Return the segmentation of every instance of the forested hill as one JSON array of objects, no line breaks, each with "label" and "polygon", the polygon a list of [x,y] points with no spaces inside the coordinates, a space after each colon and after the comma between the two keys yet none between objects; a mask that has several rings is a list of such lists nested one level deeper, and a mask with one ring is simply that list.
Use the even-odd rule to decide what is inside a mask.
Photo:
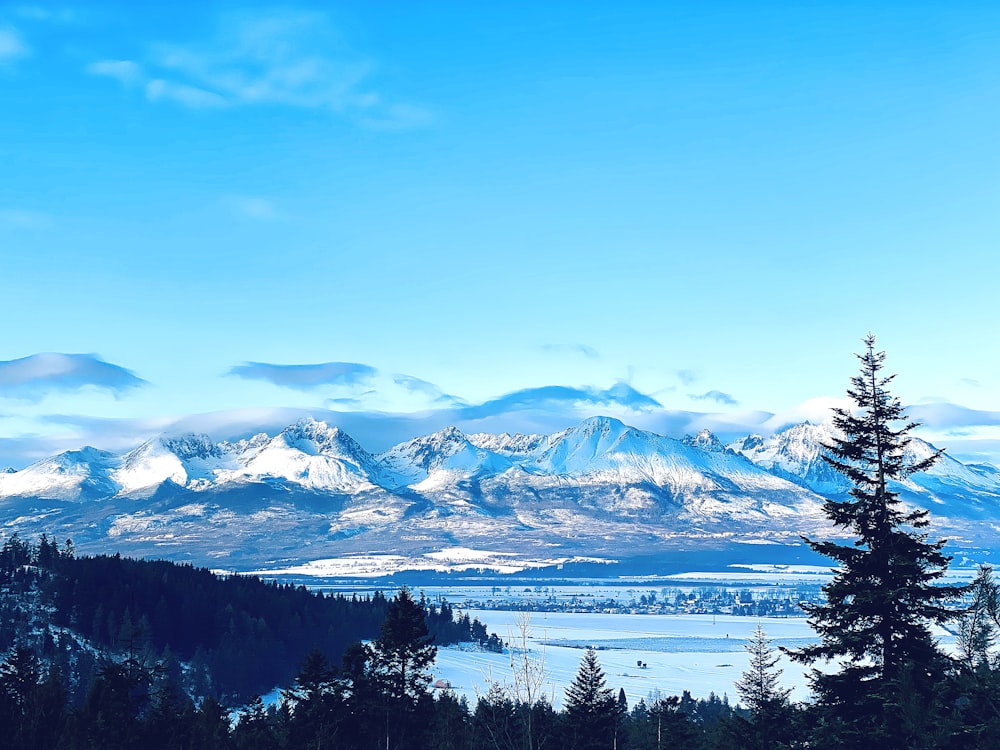
[{"label": "forested hill", "polygon": [[[71,543],[61,546],[44,536],[35,544],[14,536],[6,540],[0,552],[0,650],[16,645],[28,646],[42,659],[58,666],[78,700],[82,700],[103,658],[131,657],[153,664],[185,663],[183,674],[188,694],[236,702],[290,683],[310,649],[316,648],[336,663],[352,643],[377,637],[389,603],[381,593],[359,598],[313,592],[301,586],[282,585],[247,576],[218,576],[206,569],[157,560],[140,560],[111,556],[75,557]],[[499,640],[489,641],[484,627],[466,616],[456,618],[450,605],[424,603],[428,628],[438,644],[478,640],[498,648]]]}]

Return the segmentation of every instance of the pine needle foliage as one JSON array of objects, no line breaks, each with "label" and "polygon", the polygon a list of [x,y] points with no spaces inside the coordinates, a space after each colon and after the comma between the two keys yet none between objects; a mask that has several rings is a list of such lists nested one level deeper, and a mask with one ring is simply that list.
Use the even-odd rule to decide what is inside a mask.
[{"label": "pine needle foliage", "polygon": [[802,663],[839,659],[840,672],[812,672],[811,682],[821,706],[837,707],[838,722],[865,726],[869,743],[877,738],[882,726],[887,737],[901,737],[898,721],[941,679],[949,664],[932,635],[930,626],[954,620],[960,613],[949,607],[965,589],[940,583],[951,559],[942,552],[945,542],[928,540],[928,512],[905,508],[891,484],[930,467],[940,456],[941,450],[917,461],[906,450],[917,422],[908,421],[901,403],[888,389],[895,376],[882,374],[886,353],[876,351],[874,335],[864,338],[865,351],[858,355],[860,369],[847,392],[857,409],[835,408],[833,422],[841,435],[826,446],[825,460],[852,482],[849,499],[827,499],[823,509],[834,524],[855,538],[853,543],[806,540],[812,549],[836,561],[839,570],[825,589],[826,603],[805,606],[811,625],[821,639],[818,644],[787,652]]},{"label": "pine needle foliage", "polygon": [[772,646],[762,627],[758,624],[753,634],[744,647],[751,657],[747,670],[743,672],[740,679],[735,684],[735,688],[743,704],[751,713],[755,720],[764,718],[775,709],[786,704],[791,691],[780,687],[779,680],[783,670],[776,667],[780,657]]},{"label": "pine needle foliage", "polygon": [[565,711],[574,741],[574,747],[578,750],[609,747],[614,743],[614,731],[619,719],[619,705],[614,691],[606,686],[606,676],[599,663],[596,652],[593,648],[587,648],[576,676],[566,691],[566,702]]},{"label": "pine needle foliage", "polygon": [[384,681],[387,692],[396,699],[415,702],[426,690],[431,678],[427,670],[436,658],[437,650],[426,624],[425,615],[426,607],[423,601],[416,601],[407,587],[403,586],[396,597],[389,605],[379,638],[373,644],[373,664],[379,677]]}]

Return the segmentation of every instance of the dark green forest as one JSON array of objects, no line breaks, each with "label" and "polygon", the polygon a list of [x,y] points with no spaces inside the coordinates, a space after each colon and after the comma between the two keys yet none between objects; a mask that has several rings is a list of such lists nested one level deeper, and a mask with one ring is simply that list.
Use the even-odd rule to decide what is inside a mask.
[{"label": "dark green forest", "polygon": [[[128,653],[146,659],[189,663],[185,688],[192,693],[237,702],[289,680],[311,647],[341,655],[352,643],[377,636],[390,604],[383,594],[349,598],[261,580],[252,576],[218,576],[208,570],[161,560],[138,560],[113,556],[76,557],[71,540],[62,545],[44,535],[34,544],[14,534],[0,547],[0,648],[29,647],[41,658],[54,661],[64,674],[73,676],[72,687],[88,686],[101,655]],[[455,612],[447,602],[421,602],[427,625],[438,644],[476,641],[486,648],[498,651],[502,645],[496,636],[490,637],[482,623]]]}]

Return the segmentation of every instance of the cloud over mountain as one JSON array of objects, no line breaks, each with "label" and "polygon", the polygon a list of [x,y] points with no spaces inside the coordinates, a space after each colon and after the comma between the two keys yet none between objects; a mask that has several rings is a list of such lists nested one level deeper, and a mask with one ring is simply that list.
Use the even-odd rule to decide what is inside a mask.
[{"label": "cloud over mountain", "polygon": [[936,402],[913,405],[906,408],[909,416],[927,427],[935,429],[950,429],[974,426],[989,426],[1000,425],[1000,411],[979,410],[945,402]]},{"label": "cloud over mountain", "polygon": [[345,362],[331,362],[315,364],[278,364],[258,362],[246,362],[230,369],[227,373],[244,379],[262,380],[278,386],[301,390],[308,390],[327,385],[352,386],[366,381],[377,375],[377,370],[369,365]]},{"label": "cloud over mountain", "polygon": [[703,394],[690,394],[690,398],[697,400],[711,400],[721,405],[730,406],[734,406],[738,405],[738,401],[729,394],[716,390],[711,390]]},{"label": "cloud over mountain", "polygon": [[480,404],[466,406],[456,410],[456,414],[462,419],[479,419],[513,411],[521,411],[571,405],[602,406],[618,406],[636,410],[658,408],[662,405],[651,397],[638,391],[624,382],[619,382],[610,388],[602,390],[592,387],[545,386],[518,390]]},{"label": "cloud over mountain", "polygon": [[0,362],[0,395],[31,400],[40,400],[45,394],[55,391],[75,391],[88,386],[107,390],[118,396],[148,383],[128,369],[105,361],[93,354],[40,353],[19,359]]}]

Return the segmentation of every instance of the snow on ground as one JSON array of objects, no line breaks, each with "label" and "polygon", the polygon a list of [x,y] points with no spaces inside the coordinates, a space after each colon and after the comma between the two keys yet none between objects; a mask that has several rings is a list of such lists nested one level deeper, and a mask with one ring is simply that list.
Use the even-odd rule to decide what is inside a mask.
[{"label": "snow on ground", "polygon": [[462,547],[452,547],[414,557],[386,554],[350,555],[345,557],[314,560],[304,564],[277,569],[249,571],[249,574],[266,577],[281,576],[303,576],[319,578],[371,578],[390,575],[403,571],[459,572],[470,571],[489,571],[504,574],[518,573],[531,569],[561,566],[570,563],[609,563],[614,561],[602,558],[582,557],[578,556],[543,559],[530,559],[514,553],[474,550]]},{"label": "snow on ground", "polygon": [[813,583],[825,583],[834,576],[833,567],[805,565],[743,564],[732,564],[724,571],[699,572],[695,571],[679,573],[663,576],[664,579],[672,581],[716,581],[720,583],[743,584],[755,582],[780,583],[806,582]]},{"label": "snow on ground", "polygon": [[[712,691],[718,696],[727,695],[732,705],[738,702],[734,684],[748,667],[749,656],[744,647],[759,623],[774,646],[799,647],[816,639],[805,618],[759,618],[717,615],[641,615],[561,613],[531,613],[529,647],[530,657],[544,660],[546,676],[544,695],[558,708],[563,704],[565,688],[574,680],[587,644],[597,648],[599,661],[607,676],[607,685],[615,691],[624,688],[630,707],[643,698],[647,703],[658,695],[665,697],[689,690],[695,698],[706,698]],[[457,694],[466,696],[474,707],[477,696],[488,691],[490,680],[512,684],[511,655],[441,647],[433,671],[434,679],[448,680]],[[781,656],[778,667],[784,670],[779,684],[793,690],[791,697],[794,702],[808,700],[807,668]],[[516,635],[515,612],[469,610],[470,616],[479,618],[491,630],[506,640]],[[947,646],[952,637],[942,629],[935,634]],[[636,666],[641,660],[646,668]]]},{"label": "snow on ground", "polygon": [[[575,676],[586,645],[594,645],[611,689],[623,688],[631,706],[641,699],[679,694],[687,689],[696,697],[707,697],[710,692],[728,695],[732,704],[738,701],[733,685],[748,665],[749,656],[743,647],[759,622],[774,645],[798,646],[813,641],[813,633],[803,618],[760,618],[702,615],[635,615],[576,613],[531,613],[529,647],[531,657],[545,660],[545,696],[559,708],[564,698],[564,692]],[[467,696],[473,706],[477,695],[487,692],[490,679],[511,684],[511,655],[464,651],[457,647],[440,648],[433,677],[450,681],[456,693]],[[468,612],[506,640],[517,634],[514,612],[472,610]],[[785,670],[781,684],[794,688],[793,699],[802,700],[808,696],[804,669],[783,657],[779,666]],[[646,668],[636,666],[641,660]]]}]

